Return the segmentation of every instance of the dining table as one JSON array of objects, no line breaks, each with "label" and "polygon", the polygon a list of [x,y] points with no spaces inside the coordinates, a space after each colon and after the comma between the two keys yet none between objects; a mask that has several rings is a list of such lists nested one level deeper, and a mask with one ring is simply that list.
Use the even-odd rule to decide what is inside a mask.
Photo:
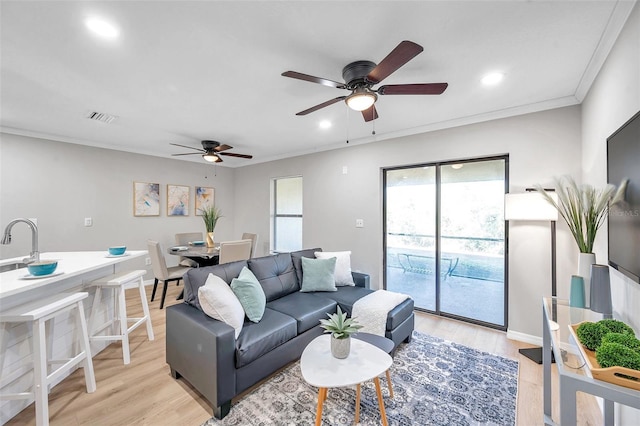
[{"label": "dining table", "polygon": [[198,263],[198,266],[209,266],[218,264],[219,256],[219,245],[212,247],[192,245],[187,245],[183,246],[174,246],[167,249],[167,254],[188,258],[193,260]]}]

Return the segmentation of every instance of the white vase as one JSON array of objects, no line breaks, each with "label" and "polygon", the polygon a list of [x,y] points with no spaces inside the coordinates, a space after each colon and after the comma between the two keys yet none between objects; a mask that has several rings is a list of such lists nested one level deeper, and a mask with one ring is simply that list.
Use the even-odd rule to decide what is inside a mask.
[{"label": "white vase", "polygon": [[584,300],[588,304],[590,300],[590,287],[591,265],[596,263],[596,257],[594,253],[580,253],[578,261],[578,275],[584,278],[585,297]]}]

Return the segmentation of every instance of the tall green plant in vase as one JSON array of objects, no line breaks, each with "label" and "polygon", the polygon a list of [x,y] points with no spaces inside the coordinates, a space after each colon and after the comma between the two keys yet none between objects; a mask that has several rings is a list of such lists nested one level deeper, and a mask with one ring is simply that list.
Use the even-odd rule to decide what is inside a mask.
[{"label": "tall green plant in vase", "polygon": [[214,247],[214,231],[218,220],[222,217],[221,210],[215,206],[209,206],[202,209],[202,216],[205,226],[207,234],[207,239],[206,237],[208,247]]},{"label": "tall green plant in vase", "polygon": [[597,263],[593,252],[593,248],[597,233],[606,220],[611,205],[623,199],[627,182],[623,182],[617,190],[614,185],[608,184],[603,188],[597,189],[588,184],[578,185],[572,177],[565,176],[561,178],[554,178],[557,197],[557,201],[539,185],[534,186],[540,192],[548,202],[554,206],[569,228],[580,252],[578,270],[578,274],[584,278],[586,291],[589,292],[589,285],[591,265]]}]

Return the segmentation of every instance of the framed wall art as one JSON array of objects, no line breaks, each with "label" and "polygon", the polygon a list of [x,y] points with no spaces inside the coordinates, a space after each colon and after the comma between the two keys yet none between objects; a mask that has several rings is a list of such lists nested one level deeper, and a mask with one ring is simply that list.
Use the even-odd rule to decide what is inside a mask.
[{"label": "framed wall art", "polygon": [[167,185],[167,216],[189,216],[190,191],[190,186],[172,185]]},{"label": "framed wall art", "polygon": [[160,198],[159,191],[160,183],[133,182],[133,204],[134,216],[160,216]]},{"label": "framed wall art", "polygon": [[214,205],[214,188],[210,187],[205,187],[195,186],[195,214],[201,216],[203,211],[203,209],[211,207]]}]

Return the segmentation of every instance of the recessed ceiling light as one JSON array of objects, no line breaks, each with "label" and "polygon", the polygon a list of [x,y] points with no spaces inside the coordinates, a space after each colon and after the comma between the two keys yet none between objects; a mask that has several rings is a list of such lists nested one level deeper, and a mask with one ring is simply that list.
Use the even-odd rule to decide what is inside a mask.
[{"label": "recessed ceiling light", "polygon": [[117,27],[110,23],[100,18],[93,17],[89,18],[85,21],[85,24],[92,32],[101,37],[111,39],[118,37],[119,31]]},{"label": "recessed ceiling light", "polygon": [[481,79],[481,82],[485,85],[495,85],[501,82],[504,77],[504,73],[498,72],[494,72],[486,75]]},{"label": "recessed ceiling light", "polygon": [[322,129],[327,129],[331,127],[332,125],[332,123],[328,120],[323,120],[319,122],[319,127]]}]

